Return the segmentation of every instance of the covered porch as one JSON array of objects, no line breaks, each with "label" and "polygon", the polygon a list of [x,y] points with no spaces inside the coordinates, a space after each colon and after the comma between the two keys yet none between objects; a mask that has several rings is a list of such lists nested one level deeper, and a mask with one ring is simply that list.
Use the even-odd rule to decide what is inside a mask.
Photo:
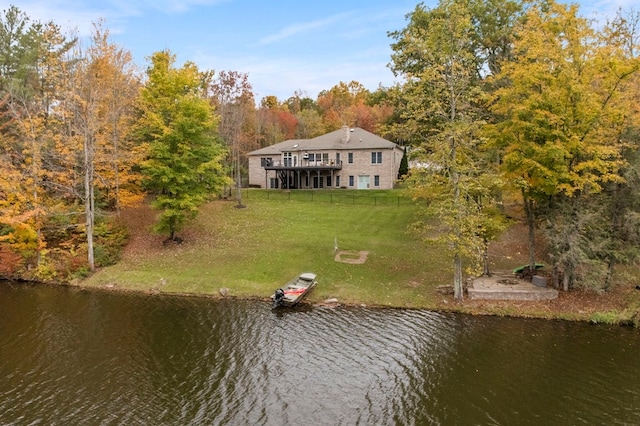
[{"label": "covered porch", "polygon": [[341,161],[339,164],[334,163],[315,165],[289,166],[281,165],[264,165],[265,175],[265,188],[272,188],[275,186],[269,184],[269,171],[275,171],[278,185],[276,187],[282,189],[319,189],[328,187],[339,186],[336,182],[336,172],[342,169]]}]

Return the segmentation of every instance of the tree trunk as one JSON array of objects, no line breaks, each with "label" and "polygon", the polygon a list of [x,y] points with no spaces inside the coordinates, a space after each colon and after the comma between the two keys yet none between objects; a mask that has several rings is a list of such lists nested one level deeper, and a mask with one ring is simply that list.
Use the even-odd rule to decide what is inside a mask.
[{"label": "tree trunk", "polygon": [[169,239],[170,241],[174,241],[175,237],[175,230],[176,226],[175,223],[175,219],[174,217],[170,217],[169,222]]},{"label": "tree trunk", "polygon": [[93,141],[91,135],[85,135],[84,142],[84,167],[85,171],[84,176],[85,208],[86,230],[88,257],[88,266],[91,271],[95,271],[94,248],[94,243],[93,239],[94,235],[94,222],[95,218],[94,203],[93,165]]},{"label": "tree trunk", "polygon": [[570,268],[565,268],[563,278],[563,291],[568,292],[570,288],[570,284],[572,273],[573,272],[568,269]]},{"label": "tree trunk", "polygon": [[114,206],[116,214],[119,218],[120,214],[120,191],[119,160],[118,158],[119,154],[118,143],[117,126],[117,122],[114,120],[112,132],[112,163],[114,175],[114,189],[115,195]]},{"label": "tree trunk", "polygon": [[[614,206],[612,210],[611,227],[615,240],[621,240],[623,239],[620,234],[622,227],[622,223],[625,208],[621,201],[622,200],[621,191],[621,185],[617,184],[615,188]],[[608,254],[607,271],[603,289],[608,290],[612,283],[613,277],[613,273],[616,262],[615,257],[616,248],[611,247],[607,250]]]},{"label": "tree trunk", "polygon": [[460,255],[456,253],[454,257],[454,298],[457,300],[462,300],[464,296],[463,297],[462,274],[462,263]]},{"label": "tree trunk", "polygon": [[554,262],[552,269],[552,277],[551,275],[552,283],[553,287],[557,289],[559,288],[559,270],[558,265]]},{"label": "tree trunk", "polygon": [[242,203],[241,184],[240,158],[240,156],[239,149],[236,149],[236,171],[235,175],[236,185],[236,192],[237,206],[235,207],[244,207]]},{"label": "tree trunk", "polygon": [[[452,177],[452,182],[455,210],[456,208],[456,219],[454,232],[456,236],[456,239],[454,245],[454,298],[457,300],[462,300],[464,296],[463,294],[462,281],[462,263],[459,244],[462,231],[462,221],[460,187],[460,177],[456,165],[456,161],[457,149],[455,137],[451,137],[451,151]],[[452,105],[452,117],[454,117],[454,108]]]},{"label": "tree trunk", "polygon": [[484,248],[482,256],[483,258],[483,276],[491,276],[488,259],[488,242],[486,238],[484,241]]},{"label": "tree trunk", "polygon": [[613,255],[611,255],[607,264],[607,272],[605,280],[603,287],[604,290],[608,290],[610,288],[612,281],[615,262]]},{"label": "tree trunk", "polygon": [[533,201],[523,192],[523,197],[525,210],[527,219],[528,231],[529,264],[531,274],[535,273],[536,268],[535,265],[536,264],[535,257],[535,223],[533,209]]}]

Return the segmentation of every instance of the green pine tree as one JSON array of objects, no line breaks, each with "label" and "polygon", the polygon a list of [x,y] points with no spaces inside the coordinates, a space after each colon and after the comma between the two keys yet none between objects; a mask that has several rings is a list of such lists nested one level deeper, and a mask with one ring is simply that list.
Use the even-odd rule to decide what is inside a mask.
[{"label": "green pine tree", "polygon": [[408,165],[407,150],[405,146],[404,149],[404,153],[399,166],[398,175],[398,179],[402,179],[408,175],[409,169]]}]

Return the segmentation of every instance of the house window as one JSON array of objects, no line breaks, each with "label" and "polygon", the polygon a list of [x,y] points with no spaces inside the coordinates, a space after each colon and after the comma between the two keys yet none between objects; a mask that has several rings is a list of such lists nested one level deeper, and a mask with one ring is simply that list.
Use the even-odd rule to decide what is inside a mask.
[{"label": "house window", "polygon": [[322,159],[323,163],[328,163],[329,161],[329,154],[327,153],[323,153],[322,155]]},{"label": "house window", "polygon": [[284,166],[287,167],[291,167],[292,165],[292,159],[293,157],[291,152],[284,152],[283,154]]},{"label": "house window", "polygon": [[336,176],[336,185],[334,186],[339,187],[340,185],[340,176],[338,176],[340,175]]},{"label": "house window", "polygon": [[374,175],[374,185],[375,187],[379,187],[380,185],[380,176],[378,175]]},{"label": "house window", "polygon": [[351,153],[348,153],[348,162],[349,164],[353,164],[353,153],[349,152]]},{"label": "house window", "polygon": [[382,152],[380,151],[376,151],[378,152],[372,152],[371,155],[371,163],[374,164],[381,164],[382,162]]},{"label": "house window", "polygon": [[326,179],[326,187],[331,187],[331,176],[327,176]]},{"label": "house window", "polygon": [[271,157],[265,157],[260,159],[261,161],[261,167],[271,166],[273,164],[272,159]]},{"label": "house window", "polygon": [[349,177],[349,186],[352,187],[354,186],[354,177],[355,176],[351,175]]},{"label": "house window", "polygon": [[308,161],[310,162],[314,162],[315,160],[315,154],[313,153],[309,153],[308,156]]},{"label": "house window", "polygon": [[339,165],[340,165],[340,153],[338,153],[340,152],[336,153],[336,164]]},{"label": "house window", "polygon": [[279,188],[278,187],[278,179],[276,178],[270,178],[270,188],[275,189]]}]

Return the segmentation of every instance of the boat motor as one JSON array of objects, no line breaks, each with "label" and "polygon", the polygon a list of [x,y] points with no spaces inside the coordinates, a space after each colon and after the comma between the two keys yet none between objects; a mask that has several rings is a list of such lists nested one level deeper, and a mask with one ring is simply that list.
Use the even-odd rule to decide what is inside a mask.
[{"label": "boat motor", "polygon": [[283,290],[281,289],[277,289],[274,296],[273,305],[275,307],[279,306],[282,302],[285,296],[285,294]]}]

